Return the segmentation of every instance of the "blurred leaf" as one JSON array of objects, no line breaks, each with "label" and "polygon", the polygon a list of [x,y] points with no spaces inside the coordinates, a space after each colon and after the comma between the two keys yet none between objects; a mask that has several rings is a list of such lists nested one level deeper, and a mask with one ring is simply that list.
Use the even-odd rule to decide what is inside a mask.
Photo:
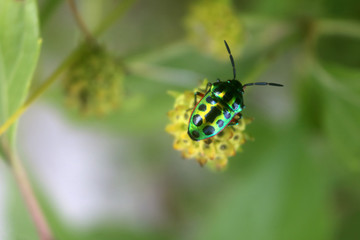
[{"label": "blurred leaf", "polygon": [[360,212],[358,208],[357,210],[353,212],[351,216],[349,216],[345,219],[342,221],[343,228],[339,234],[339,238],[337,239],[347,240],[356,239],[360,239],[360,234],[358,226],[360,225]]},{"label": "blurred leaf", "polygon": [[330,63],[324,65],[326,69],[334,78],[338,80],[338,82],[346,88],[350,90],[355,92],[358,95],[360,95],[360,80],[359,82],[360,76],[360,65],[357,66],[357,68],[352,68],[344,66],[337,64],[328,64]]},{"label": "blurred leaf", "polygon": [[265,15],[270,15],[278,17],[313,17],[318,16],[322,13],[323,7],[323,0],[314,0],[290,1],[282,0],[268,1],[264,1],[256,0],[254,5],[255,9],[254,10],[259,13]]},{"label": "blurred leaf", "polygon": [[322,94],[323,89],[313,76],[308,75],[302,76],[298,84],[297,90],[299,93],[299,104],[300,120],[303,126],[306,126],[311,133],[315,134],[323,130],[323,117],[322,119],[324,108],[324,102]]},{"label": "blurred leaf", "polygon": [[97,227],[93,229],[87,233],[79,235],[75,240],[96,240],[100,239],[113,240],[123,239],[140,240],[150,240],[152,239],[157,240],[170,239],[167,233],[159,231],[157,232],[153,230],[147,231],[147,230],[131,229],[124,228],[124,226],[117,226],[112,223],[106,225]]},{"label": "blurred leaf", "polygon": [[63,1],[61,0],[53,0],[51,1],[40,1],[41,6],[40,7],[40,20],[41,26],[44,26],[48,20],[57,8]]},{"label": "blurred leaf", "polygon": [[336,239],[347,240],[356,239],[360,239],[360,234],[358,226],[359,226],[360,222],[359,189],[359,181],[357,175],[357,179],[351,179],[351,181],[342,182],[341,186],[338,186],[336,193],[337,206],[339,215],[339,220],[340,218],[339,225],[338,238]]},{"label": "blurred leaf", "polygon": [[[344,91],[331,91],[326,93],[324,116],[324,124],[326,132],[331,148],[336,154],[340,161],[342,161],[355,171],[360,171],[360,149],[359,145],[360,121],[359,101],[355,102],[351,102],[344,95],[343,97]],[[327,70],[338,83],[348,91],[348,93],[356,97],[355,99],[360,99],[360,84],[359,80],[360,74],[360,70],[356,70],[338,66],[336,65],[328,65]]]},{"label": "blurred leaf", "polygon": [[[38,19],[37,18],[37,6],[35,0],[22,1],[2,0],[0,3],[0,125],[2,125],[15,110],[22,104],[25,99],[37,61],[40,48]],[[16,224],[11,224],[12,228],[11,234],[16,239],[37,239],[37,235],[32,224],[29,224],[30,220],[29,214],[25,209],[24,205],[19,203],[20,197],[11,198],[10,204],[17,205],[13,209],[10,205],[10,216],[11,222]],[[6,136],[13,140],[16,126],[12,126]],[[18,189],[14,187],[9,189]]]},{"label": "blurred leaf", "polygon": [[305,239],[322,240],[331,239],[333,219],[330,211],[329,190],[325,171],[307,152],[307,141],[297,130],[293,130],[287,139],[283,138],[272,150],[262,153],[262,163],[252,171],[233,180],[232,184],[217,194],[215,203],[204,216],[199,231],[198,239],[243,239],[252,240],[265,239],[270,240]]},{"label": "blurred leaf", "polygon": [[359,67],[360,57],[360,39],[341,36],[334,36],[326,35],[328,36],[321,37],[318,42],[316,51],[320,59],[327,62],[331,62],[337,64],[341,64],[345,66],[352,67]]},{"label": "blurred leaf", "polygon": [[[21,1],[3,0],[0,3],[0,90],[0,124],[3,124],[14,111],[21,106],[27,94],[34,71],[36,66],[40,48],[39,31],[36,0]],[[9,130],[12,132],[10,137],[13,138],[15,128],[13,127]]]},{"label": "blurred leaf", "polygon": [[326,10],[328,16],[333,18],[350,19],[356,19],[360,20],[359,9],[360,11],[360,2],[356,0],[342,0],[340,5],[338,0],[328,0],[322,3],[325,6]]}]

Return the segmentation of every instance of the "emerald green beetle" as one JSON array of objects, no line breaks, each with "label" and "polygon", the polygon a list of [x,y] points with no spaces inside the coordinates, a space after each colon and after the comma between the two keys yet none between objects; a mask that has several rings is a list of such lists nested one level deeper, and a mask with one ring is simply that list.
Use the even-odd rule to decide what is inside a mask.
[{"label": "emerald green beetle", "polygon": [[[204,93],[200,92],[196,92],[194,95],[194,107],[189,120],[188,129],[188,134],[192,140],[197,141],[210,138],[221,132],[225,127],[238,124],[238,120],[242,118],[241,113],[245,105],[243,99],[244,90],[247,86],[258,85],[265,85],[281,87],[284,85],[276,83],[260,82],[248,83],[243,85],[236,78],[236,73],[234,60],[227,42],[224,40],[225,45],[229,55],[233,70],[233,80],[221,81],[219,79],[214,83],[208,83]],[[203,97],[197,103],[197,96]]]}]

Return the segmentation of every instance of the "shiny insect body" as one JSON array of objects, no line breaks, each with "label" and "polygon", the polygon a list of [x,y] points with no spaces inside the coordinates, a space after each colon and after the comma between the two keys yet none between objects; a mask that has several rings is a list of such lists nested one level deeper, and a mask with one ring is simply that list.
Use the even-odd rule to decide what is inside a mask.
[{"label": "shiny insect body", "polygon": [[[282,87],[284,85],[276,83],[260,82],[241,84],[240,81],[236,80],[236,73],[234,61],[229,47],[226,41],[224,41],[226,47],[229,54],[231,63],[233,68],[233,80],[221,81],[219,79],[214,83],[208,83],[204,92],[196,92],[194,96],[194,107],[189,120],[188,129],[188,134],[192,140],[197,141],[210,138],[221,132],[226,126],[236,125],[241,117],[241,112],[245,106],[243,100],[244,89],[248,86],[257,85],[266,85]],[[197,101],[197,96],[201,97],[200,101]]]}]

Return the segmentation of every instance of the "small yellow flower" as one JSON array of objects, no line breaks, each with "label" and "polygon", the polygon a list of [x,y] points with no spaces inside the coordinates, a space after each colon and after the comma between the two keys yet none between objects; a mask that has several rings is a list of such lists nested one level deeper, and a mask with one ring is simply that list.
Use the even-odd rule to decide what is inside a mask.
[{"label": "small yellow flower", "polygon": [[116,109],[121,103],[123,95],[123,86],[124,70],[120,63],[100,46],[88,45],[86,49],[70,67],[65,77],[64,82],[66,101],[69,106],[77,109],[81,112],[88,115],[101,115],[106,114]]},{"label": "small yellow flower", "polygon": [[[167,132],[174,136],[173,148],[181,152],[183,157],[188,159],[193,158],[202,166],[206,164],[212,168],[220,170],[225,168],[227,165],[228,157],[235,155],[237,151],[241,151],[241,146],[249,137],[245,132],[246,125],[251,122],[251,119],[246,118],[240,119],[238,125],[227,127],[221,132],[208,140],[194,141],[189,137],[187,132],[189,119],[191,114],[191,110],[194,106],[194,93],[199,90],[194,88],[194,91],[186,91],[183,93],[173,92],[169,92],[169,94],[175,97],[174,109],[168,112],[168,116],[171,122],[166,127]],[[208,82],[205,78],[199,89],[205,89]]]},{"label": "small yellow flower", "polygon": [[223,41],[226,40],[232,47],[233,55],[236,55],[240,53],[245,38],[244,27],[239,18],[236,14],[230,0],[199,0],[191,5],[189,13],[185,19],[185,28],[186,26],[188,40],[194,45],[204,52],[212,55],[224,60],[229,58],[227,51],[224,51]]}]

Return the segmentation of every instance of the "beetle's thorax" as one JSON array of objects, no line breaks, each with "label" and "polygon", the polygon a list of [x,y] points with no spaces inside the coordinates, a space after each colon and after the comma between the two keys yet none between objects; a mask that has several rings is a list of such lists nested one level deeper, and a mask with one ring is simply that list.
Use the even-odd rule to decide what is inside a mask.
[{"label": "beetle's thorax", "polygon": [[242,85],[239,81],[235,80],[227,80],[229,81],[221,82],[217,82],[213,84],[210,90],[211,93],[214,98],[218,99],[219,102],[224,105],[224,107],[236,112],[240,112],[242,110],[243,106],[243,92]]}]

